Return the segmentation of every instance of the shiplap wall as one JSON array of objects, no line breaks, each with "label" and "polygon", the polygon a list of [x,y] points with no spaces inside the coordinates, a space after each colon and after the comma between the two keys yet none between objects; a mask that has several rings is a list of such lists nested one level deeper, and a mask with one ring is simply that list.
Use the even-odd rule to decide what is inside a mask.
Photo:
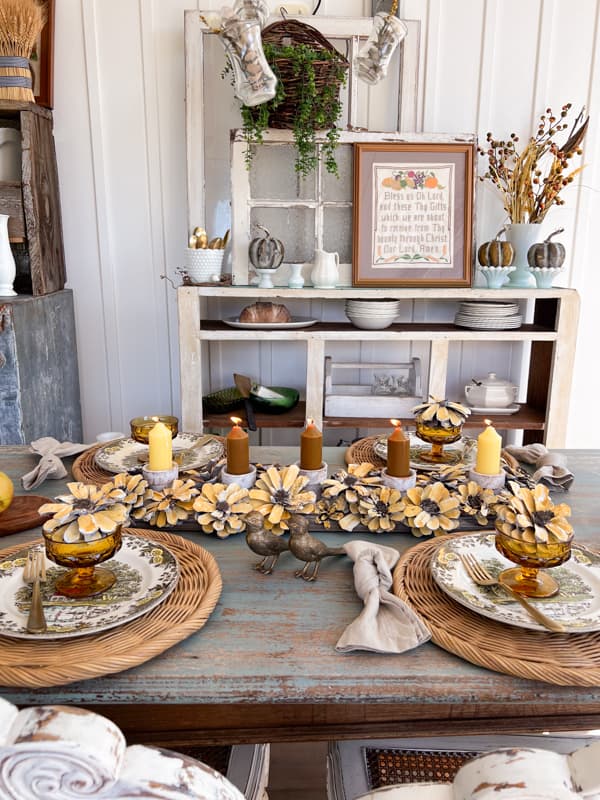
[{"label": "shiplap wall", "polygon": [[[159,275],[179,267],[186,236],[183,16],[185,8],[220,8],[218,0],[56,0],[55,127],[69,285],[75,292],[79,363],[84,424],[87,441],[104,430],[128,431],[128,420],[136,414],[180,409],[175,293]],[[564,225],[568,262],[560,284],[578,289],[583,298],[567,444],[572,447],[600,447],[600,431],[589,423],[589,402],[600,395],[600,378],[595,351],[600,336],[596,300],[600,295],[600,273],[595,252],[595,235],[600,217],[600,70],[600,2],[593,0],[551,0],[399,0],[402,17],[422,20],[422,89],[419,99],[420,128],[432,132],[471,131],[529,134],[545,105],[586,104],[592,111],[581,181],[568,189],[567,205],[548,216],[548,230]],[[478,241],[491,236],[500,226],[504,215],[495,194],[480,183],[477,204]],[[370,14],[371,0],[323,0],[319,14],[350,15]]]}]

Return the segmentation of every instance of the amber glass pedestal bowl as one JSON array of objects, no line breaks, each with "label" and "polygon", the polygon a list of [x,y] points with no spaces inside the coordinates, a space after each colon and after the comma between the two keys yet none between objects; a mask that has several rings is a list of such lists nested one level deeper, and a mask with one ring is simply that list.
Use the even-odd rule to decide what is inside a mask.
[{"label": "amber glass pedestal bowl", "polygon": [[458,441],[461,437],[462,433],[462,426],[443,427],[440,425],[436,425],[428,421],[424,421],[417,417],[416,420],[416,434],[418,438],[432,445],[431,451],[420,453],[420,459],[424,461],[436,464],[442,464],[454,462],[454,458],[443,452],[444,445]]},{"label": "amber glass pedestal bowl", "polygon": [[47,558],[56,563],[70,569],[56,581],[55,592],[71,598],[86,598],[103,593],[115,583],[116,577],[110,569],[97,567],[97,565],[113,557],[121,547],[122,542],[121,525],[114,532],[101,535],[98,539],[70,543],[59,540],[60,530],[51,533],[43,532]]},{"label": "amber glass pedestal bowl", "polygon": [[172,439],[176,437],[178,433],[178,417],[167,415],[155,415],[153,416],[145,416],[132,419],[130,423],[131,436],[136,442],[147,445],[149,434],[158,421],[164,423],[171,432]]},{"label": "amber glass pedestal bowl", "polygon": [[516,531],[512,536],[497,530],[495,541],[496,549],[509,560],[519,566],[508,569],[499,574],[498,579],[500,583],[508,585],[514,590],[525,596],[537,598],[551,597],[559,592],[559,583],[550,575],[541,571],[557,566],[570,559],[572,536],[566,541],[529,542],[519,537]]}]

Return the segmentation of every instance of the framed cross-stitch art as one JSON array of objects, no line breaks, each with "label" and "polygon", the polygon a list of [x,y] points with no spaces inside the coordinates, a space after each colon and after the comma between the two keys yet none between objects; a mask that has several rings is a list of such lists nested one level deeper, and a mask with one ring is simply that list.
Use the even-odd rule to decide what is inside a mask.
[{"label": "framed cross-stitch art", "polygon": [[473,252],[473,224],[475,141],[471,141],[378,143],[358,143],[354,145],[353,277],[353,286],[376,287],[470,287]]}]

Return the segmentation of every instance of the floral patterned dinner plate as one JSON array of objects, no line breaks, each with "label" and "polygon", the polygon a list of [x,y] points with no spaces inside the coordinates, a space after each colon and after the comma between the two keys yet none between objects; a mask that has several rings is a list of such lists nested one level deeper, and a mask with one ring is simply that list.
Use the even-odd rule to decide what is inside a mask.
[{"label": "floral patterned dinner plate", "polygon": [[[476,455],[476,440],[467,437],[463,437],[456,442],[444,446],[444,451],[451,459],[444,465],[457,465],[462,464],[468,466],[474,464]],[[431,451],[431,446],[414,435],[410,434],[410,468],[422,471],[431,471],[441,466],[423,459],[422,454]],[[382,436],[375,440],[373,447],[375,453],[383,460],[387,460],[387,436]]]},{"label": "floral patterned dinner plate", "polygon": [[26,561],[27,548],[0,562],[0,635],[23,639],[51,640],[64,639],[96,633],[127,623],[146,613],[164,601],[175,587],[180,572],[175,556],[164,546],[128,533],[123,533],[121,548],[114,558],[104,563],[117,575],[117,581],[106,593],[85,599],[71,599],[54,593],[53,588],[58,577],[64,573],[65,569],[46,559],[47,579],[42,586],[42,598],[48,629],[44,634],[31,634],[25,631],[31,597],[31,587],[22,583],[23,567]]},{"label": "floral patterned dinner plate", "polygon": [[[180,433],[173,440],[173,458],[179,466],[181,471],[201,468],[206,465],[209,461],[221,458],[224,452],[224,444],[218,439],[211,436],[204,436],[194,433]],[[96,464],[103,469],[114,474],[125,472],[135,472],[141,470],[142,464],[147,461],[148,446],[140,443],[131,438],[122,438],[107,444],[96,451],[94,456]]]},{"label": "floral patterned dinner plate", "polygon": [[[432,558],[432,574],[439,588],[457,602],[477,613],[500,622],[523,628],[548,632],[545,628],[532,619],[519,603],[511,598],[500,586],[485,587],[476,585],[469,577],[460,559],[460,554],[471,553],[495,578],[502,570],[516,566],[495,549],[495,535],[491,533],[477,533],[450,540],[440,546]],[[563,625],[566,633],[580,633],[600,630],[600,557],[581,546],[573,545],[570,561],[549,570],[560,586],[560,592],[554,597],[531,601],[545,614]]]}]

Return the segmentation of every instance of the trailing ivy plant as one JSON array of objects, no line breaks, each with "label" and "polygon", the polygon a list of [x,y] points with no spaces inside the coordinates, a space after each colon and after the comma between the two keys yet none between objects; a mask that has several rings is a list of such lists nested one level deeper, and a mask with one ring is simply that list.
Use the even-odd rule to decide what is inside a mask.
[{"label": "trailing ivy plant", "polygon": [[[263,43],[264,54],[278,79],[276,95],[272,100],[255,107],[241,106],[243,132],[246,144],[245,159],[247,167],[251,165],[254,146],[263,142],[263,136],[268,127],[271,117],[286,98],[286,90],[277,63],[278,58],[289,60],[295,78],[299,78],[296,112],[293,122],[293,136],[296,149],[295,170],[302,178],[314,171],[318,163],[318,152],[316,140],[316,131],[327,130],[325,139],[321,144],[322,157],[328,172],[339,177],[338,166],[334,155],[339,137],[337,122],[341,114],[342,106],[339,97],[339,84],[346,85],[346,71],[343,65],[335,64],[330,80],[323,86],[317,88],[314,65],[315,61],[329,60],[336,63],[337,53],[317,50],[303,43],[284,45]],[[232,71],[230,63],[224,70],[224,74]]]}]

